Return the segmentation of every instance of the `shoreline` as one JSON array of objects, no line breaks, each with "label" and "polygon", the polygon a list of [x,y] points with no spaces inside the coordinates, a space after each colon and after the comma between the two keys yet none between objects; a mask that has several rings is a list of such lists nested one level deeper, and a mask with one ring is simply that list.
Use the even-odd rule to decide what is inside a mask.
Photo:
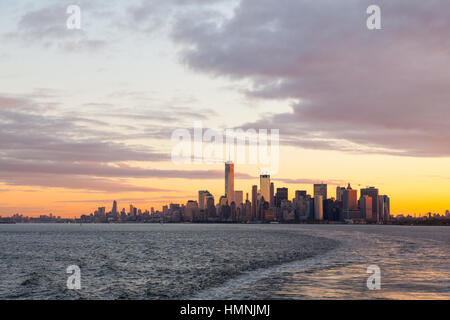
[{"label": "shoreline", "polygon": [[134,221],[126,222],[66,222],[68,221],[60,222],[55,221],[49,222],[0,222],[0,225],[45,225],[43,224],[52,225],[124,225],[163,225],[167,224],[172,225],[342,225],[383,226],[450,226],[450,220],[445,220],[443,221],[424,221],[421,223],[414,222],[382,223],[370,223],[332,222],[310,222],[300,223],[294,222],[290,223],[282,222],[275,223],[265,222],[251,222],[247,223],[235,222],[166,222],[162,223],[158,222],[138,222]]}]

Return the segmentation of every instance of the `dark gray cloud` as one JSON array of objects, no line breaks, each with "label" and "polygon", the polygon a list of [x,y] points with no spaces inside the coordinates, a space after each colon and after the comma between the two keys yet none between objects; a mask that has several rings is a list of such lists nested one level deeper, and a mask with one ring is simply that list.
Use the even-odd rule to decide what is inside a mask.
[{"label": "dark gray cloud", "polygon": [[[168,140],[174,127],[160,126],[152,126],[135,133],[122,132],[119,128],[113,131],[105,116],[93,116],[93,118],[86,118],[76,114],[59,113],[43,104],[36,98],[58,98],[57,95],[46,90],[37,90],[33,93],[20,96],[0,95],[0,182],[9,185],[23,185],[80,189],[109,192],[132,191],[152,192],[162,190],[157,188],[134,186],[120,180],[131,178],[153,178],[162,179],[167,178],[190,179],[223,179],[223,170],[162,170],[128,166],[123,162],[132,161],[145,162],[149,163],[170,160],[170,155],[142,145],[130,144],[129,139],[144,138]],[[177,112],[187,119],[197,117],[195,112],[179,107]],[[255,178],[245,173],[236,173],[237,177],[243,179]],[[143,118],[145,114],[129,114],[136,121]],[[117,114],[112,114],[113,118],[121,116],[120,109]],[[164,111],[161,116],[169,115]]]},{"label": "dark gray cloud", "polygon": [[178,14],[182,13],[189,13],[190,15],[194,15],[200,12],[202,14],[206,11],[211,15],[216,17],[219,16],[217,12],[212,9],[216,4],[231,2],[227,0],[167,0],[163,1],[155,0],[143,0],[137,3],[131,4],[126,8],[127,22],[127,27],[147,33],[151,33],[162,30],[173,23],[178,19]]},{"label": "dark gray cloud", "polygon": [[[224,174],[222,170],[174,170],[148,169],[137,167],[133,167],[122,164],[116,165],[111,165],[99,163],[49,162],[23,161],[12,161],[0,159],[0,172],[4,172],[27,175],[32,174],[72,175],[81,175],[114,178],[166,178],[189,179],[222,179]],[[253,176],[243,173],[235,173],[236,177],[243,179],[254,179]]]},{"label": "dark gray cloud", "polygon": [[[130,178],[149,178],[164,179],[168,178],[177,179],[223,179],[223,170],[171,170],[149,169],[119,165],[114,166],[105,164],[87,163],[74,163],[34,161],[20,161],[0,160],[0,182],[6,185],[19,185],[86,190],[101,192],[164,192],[178,191],[147,186],[131,185],[126,180]],[[243,179],[254,179],[256,178],[244,173],[236,173],[236,178]]]},{"label": "dark gray cloud", "polygon": [[[108,132],[91,128],[109,126],[102,120],[47,113],[48,109],[27,95],[21,96],[0,95],[0,182],[6,185],[20,185],[87,190],[98,192],[151,192],[172,191],[154,187],[133,185],[126,181],[130,178],[154,178],[161,179],[168,178],[191,179],[222,179],[224,173],[220,170],[171,170],[149,169],[124,165],[125,161],[154,162],[170,160],[169,154],[158,152],[147,146],[133,145],[125,142],[129,135],[119,133],[115,136]],[[149,132],[153,137],[167,139],[172,129],[154,128],[155,132]],[[237,177],[244,179],[254,178],[246,174],[237,173]],[[123,140],[114,141],[118,136]],[[165,132],[162,138],[160,130]]]},{"label": "dark gray cloud", "polygon": [[177,190],[173,190],[144,186],[134,185],[121,180],[106,179],[87,176],[81,176],[66,174],[56,175],[58,174],[32,173],[28,170],[26,173],[5,171],[0,167],[0,182],[7,185],[16,186],[32,186],[48,188],[58,188],[82,190],[94,192],[121,193],[126,192],[173,192]]},{"label": "dark gray cloud", "polygon": [[450,91],[446,89],[450,79],[448,68],[450,61],[450,4],[447,0],[417,1],[376,1],[382,10],[382,30],[370,31],[366,28],[366,9],[373,1],[344,1],[322,0],[314,1],[262,0],[258,1],[241,1],[232,18],[221,24],[206,17],[202,18],[186,15],[178,20],[173,30],[173,40],[186,45],[181,55],[184,62],[196,71],[237,79],[249,79],[253,85],[244,92],[249,96],[264,99],[293,99],[292,112],[274,115],[262,115],[262,120],[249,122],[246,127],[261,128],[280,128],[284,143],[307,148],[330,149],[411,156],[450,157],[450,132],[447,127],[450,120]]},{"label": "dark gray cloud", "polygon": [[[93,119],[77,117],[69,117],[48,112],[48,108],[27,95],[22,96],[0,95],[0,182],[9,185],[19,185],[66,188],[113,192],[140,191],[144,192],[161,191],[157,188],[134,186],[122,181],[117,181],[113,179],[101,178],[102,174],[96,175],[95,168],[105,168],[105,163],[118,163],[126,161],[164,161],[170,159],[167,154],[158,152],[146,146],[132,145],[128,143],[112,141],[112,135],[108,132],[91,128],[100,125],[108,125],[101,121]],[[115,174],[107,171],[103,176],[126,178],[125,174]]]},{"label": "dark gray cloud", "polygon": [[[172,105],[166,105],[165,107],[160,109],[156,108],[145,108],[141,111],[135,111],[123,108],[116,108],[111,111],[105,112],[91,112],[90,115],[102,118],[115,118],[126,119],[136,121],[140,124],[147,122],[168,123],[173,128],[173,124],[191,124],[195,121],[209,120],[212,116],[216,116],[218,114],[212,109],[199,109],[193,110],[192,108],[171,106]],[[96,105],[100,107],[105,105]]]},{"label": "dark gray cloud", "polygon": [[[110,141],[111,135],[104,131],[92,129],[92,124],[100,123],[95,120],[81,118],[49,115],[21,111],[19,104],[15,107],[11,101],[7,99],[4,105],[0,96],[0,156],[13,160],[65,161],[70,162],[81,161],[104,162],[131,161],[161,161],[170,159],[167,154],[157,152],[148,147],[131,145],[119,142]],[[20,103],[21,99],[14,99],[14,103]]]}]

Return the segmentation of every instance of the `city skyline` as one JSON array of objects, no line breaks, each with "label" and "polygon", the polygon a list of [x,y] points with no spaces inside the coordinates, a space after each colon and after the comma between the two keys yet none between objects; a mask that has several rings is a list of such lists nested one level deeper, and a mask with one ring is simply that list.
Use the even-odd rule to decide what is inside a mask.
[{"label": "city skyline", "polygon": [[[390,204],[392,199],[387,195],[382,195],[376,187],[360,188],[358,197],[358,190],[352,188],[350,183],[345,187],[337,186],[335,196],[328,196],[328,185],[324,183],[313,183],[313,194],[309,195],[307,190],[294,190],[295,197],[290,197],[288,187],[275,187],[269,174],[260,174],[259,185],[252,185],[252,192],[247,192],[244,199],[244,190],[234,190],[234,165],[233,161],[226,161],[224,169],[224,177],[225,185],[223,194],[216,198],[207,190],[199,190],[197,200],[192,199],[187,200],[186,204],[173,201],[162,206],[160,210],[153,207],[145,209],[138,208],[130,203],[128,212],[124,207],[119,212],[117,200],[113,200],[111,211],[107,211],[105,206],[99,207],[95,212],[69,218],[78,219],[82,222],[142,222],[146,221],[161,222],[258,222],[324,222],[343,222],[350,221],[358,223],[388,223],[396,216],[391,214]],[[61,217],[51,213],[47,215],[40,215],[37,221],[48,222],[65,221]],[[450,213],[448,209],[442,216],[430,213],[418,217],[442,217],[450,218]],[[11,217],[21,218],[20,214],[15,214]],[[172,213],[177,213],[175,218]],[[413,218],[418,218],[416,213]]]},{"label": "city skyline", "polygon": [[[320,195],[325,199],[333,198],[339,201],[340,195],[339,189],[346,190],[341,184],[346,185],[343,179],[340,184],[334,181],[323,183],[327,180],[312,180],[307,184],[301,184],[293,183],[289,182],[296,179],[288,179],[283,182],[284,179],[279,179],[271,180],[271,176],[267,174],[262,174],[258,177],[250,178],[249,175],[244,175],[241,182],[246,181],[250,186],[249,190],[235,190],[234,181],[234,163],[228,160],[225,164],[225,186],[223,195],[218,191],[212,192],[208,191],[217,189],[210,189],[202,191],[215,199],[219,199],[226,196],[228,192],[232,192],[233,198],[239,191],[242,195],[241,199],[245,199],[247,193],[251,201],[252,195],[252,186],[255,186],[251,181],[259,179],[259,185],[257,189],[257,195],[274,192],[271,188],[274,188],[274,182],[287,186],[291,193],[294,193],[303,190],[313,196]],[[95,200],[80,201],[80,203],[87,203],[86,207],[90,207],[90,203],[99,203],[100,207],[105,207],[112,202],[117,205],[117,201],[128,202],[132,205],[135,204],[140,204],[143,208],[163,211],[164,207],[170,204],[183,204],[196,198],[193,196],[181,196],[177,201],[177,197],[165,196],[164,200],[156,199],[148,199],[142,198],[140,199],[126,198]],[[411,211],[406,211],[390,212],[393,216],[409,214],[415,216],[424,217],[429,216],[430,212],[445,214],[448,210],[435,211],[430,209],[423,212]],[[31,217],[37,217],[51,213],[54,215],[60,215],[57,211],[51,210],[46,212],[45,211],[28,214]],[[360,189],[360,195],[370,194],[370,190],[375,187],[366,185],[365,187],[358,185]],[[333,196],[327,197],[327,186],[336,187],[336,192]],[[71,215],[61,215],[65,218],[76,218],[86,211],[75,212]],[[8,217],[14,214],[21,214],[25,213],[19,210],[14,212],[0,214],[0,217]],[[377,201],[371,205],[376,212],[378,203]],[[270,195],[268,202],[271,202]],[[347,185],[352,185],[349,181]],[[73,201],[72,204],[78,201]],[[196,192],[202,192],[201,190]]]}]

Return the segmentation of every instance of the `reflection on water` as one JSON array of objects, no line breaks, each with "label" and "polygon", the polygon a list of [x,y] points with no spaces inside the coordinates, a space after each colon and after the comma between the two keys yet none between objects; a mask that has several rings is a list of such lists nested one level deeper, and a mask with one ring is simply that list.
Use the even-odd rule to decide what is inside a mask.
[{"label": "reflection on water", "polygon": [[[448,265],[450,252],[450,229],[445,227],[364,226],[324,225],[313,225],[311,226],[292,226],[292,228],[300,230],[302,234],[308,234],[340,241],[339,247],[308,259],[270,268],[261,274],[251,273],[243,277],[230,281],[220,288],[216,288],[199,293],[194,297],[200,299],[213,298],[262,299],[450,299],[450,266]],[[366,273],[368,265],[378,265],[381,270],[381,290],[368,290],[366,283],[370,274]]]},{"label": "reflection on water", "polygon": [[[0,298],[13,299],[158,299],[176,298],[213,299],[450,299],[450,268],[448,264],[450,251],[450,228],[439,227],[366,226],[348,225],[179,225],[0,225]],[[82,271],[82,289],[78,291],[67,290],[65,268],[73,264],[79,265]],[[369,276],[366,272],[368,265],[378,265],[381,270],[381,290],[367,290],[366,281]]]}]

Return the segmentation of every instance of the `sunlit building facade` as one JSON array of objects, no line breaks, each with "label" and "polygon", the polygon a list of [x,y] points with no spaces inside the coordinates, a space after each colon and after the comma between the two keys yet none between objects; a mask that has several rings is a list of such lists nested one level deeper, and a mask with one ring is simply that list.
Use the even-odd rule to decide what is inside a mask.
[{"label": "sunlit building facade", "polygon": [[269,202],[270,202],[271,197],[270,194],[271,188],[270,175],[260,175],[260,188],[261,196],[264,197],[264,201]]},{"label": "sunlit building facade", "polygon": [[322,195],[318,195],[314,197],[314,219],[317,220],[323,220],[323,199],[324,199]]},{"label": "sunlit building facade", "polygon": [[225,196],[227,197],[229,205],[230,203],[234,201],[234,195],[235,197],[234,190],[234,163],[230,161],[225,163]]},{"label": "sunlit building facade", "polygon": [[379,201],[378,199],[379,195],[379,191],[377,188],[373,187],[369,187],[367,188],[363,188],[360,190],[361,196],[362,196],[366,195],[371,197],[372,199],[372,217],[375,221],[379,221],[379,213],[378,207]]}]

